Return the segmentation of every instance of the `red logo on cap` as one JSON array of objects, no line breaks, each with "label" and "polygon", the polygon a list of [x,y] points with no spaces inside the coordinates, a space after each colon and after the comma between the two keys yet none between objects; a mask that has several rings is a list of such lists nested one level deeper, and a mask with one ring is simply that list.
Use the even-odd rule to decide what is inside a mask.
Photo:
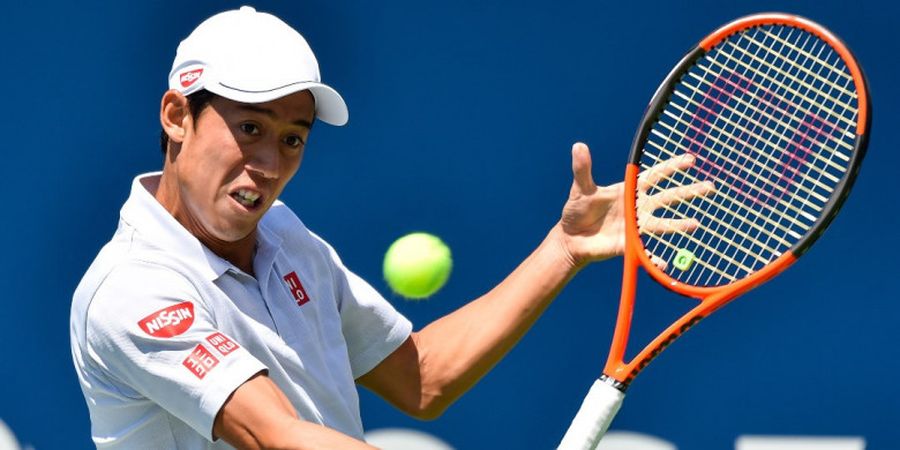
[{"label": "red logo on cap", "polygon": [[194,319],[194,310],[192,302],[184,302],[162,309],[151,314],[139,321],[138,324],[143,331],[152,336],[166,338],[176,336],[182,334],[190,328]]},{"label": "red logo on cap", "polygon": [[181,74],[179,78],[181,85],[185,88],[190,86],[200,78],[203,72],[203,68],[199,68],[194,70],[188,71]]}]

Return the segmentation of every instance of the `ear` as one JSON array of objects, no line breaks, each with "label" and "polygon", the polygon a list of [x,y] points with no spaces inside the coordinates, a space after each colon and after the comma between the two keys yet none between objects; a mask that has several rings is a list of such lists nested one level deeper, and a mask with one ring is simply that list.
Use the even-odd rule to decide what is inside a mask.
[{"label": "ear", "polygon": [[182,143],[190,120],[189,107],[187,98],[180,92],[176,90],[167,90],[163,96],[161,101],[160,118],[162,128],[169,137],[170,142],[177,143]]}]

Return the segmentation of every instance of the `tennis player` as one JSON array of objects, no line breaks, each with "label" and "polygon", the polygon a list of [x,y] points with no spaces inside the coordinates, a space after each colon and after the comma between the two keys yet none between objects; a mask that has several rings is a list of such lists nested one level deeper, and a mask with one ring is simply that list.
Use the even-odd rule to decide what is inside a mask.
[{"label": "tennis player", "polygon": [[[75,292],[71,314],[71,339],[74,362],[91,416],[94,443],[103,448],[249,448],[346,449],[365,448],[356,384],[369,388],[406,413],[422,419],[435,418],[493,367],[517,342],[565,284],[586,263],[620,254],[623,249],[622,186],[597,187],[592,179],[589,149],[580,143],[573,148],[574,182],[561,218],[539,247],[500,285],[455,312],[418,331],[376,291],[344,266],[333,248],[306,227],[278,197],[299,168],[314,122],[342,125],[349,119],[346,105],[338,92],[321,82],[317,60],[300,34],[276,17],[245,7],[213,16],[198,26],[179,46],[160,107],[164,157],[162,171],[136,177],[112,240],[102,249]],[[695,222],[668,222],[668,229],[691,229]],[[688,158],[668,162],[672,167],[690,165]]]}]

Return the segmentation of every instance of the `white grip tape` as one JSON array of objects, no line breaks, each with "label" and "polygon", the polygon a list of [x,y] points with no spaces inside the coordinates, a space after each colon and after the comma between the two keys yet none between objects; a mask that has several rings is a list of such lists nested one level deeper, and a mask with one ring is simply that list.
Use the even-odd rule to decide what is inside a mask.
[{"label": "white grip tape", "polygon": [[625,396],[623,392],[613,386],[598,379],[593,384],[565,435],[558,447],[559,450],[593,450],[604,434],[618,411]]}]

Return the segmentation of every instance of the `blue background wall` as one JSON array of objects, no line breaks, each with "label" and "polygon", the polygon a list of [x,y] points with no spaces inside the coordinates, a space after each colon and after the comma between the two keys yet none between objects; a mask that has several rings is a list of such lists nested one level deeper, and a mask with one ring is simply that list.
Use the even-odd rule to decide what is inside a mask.
[{"label": "blue background wall", "polygon": [[[896,448],[900,396],[896,342],[899,208],[892,192],[900,163],[893,134],[899,117],[897,6],[881,2],[787,1],[716,2],[700,0],[691,2],[420,2],[256,2],[257,9],[276,13],[303,32],[319,56],[324,78],[343,93],[352,112],[349,127],[316,126],[302,169],[283,196],[310,226],[332,242],[349,265],[389,296],[380,274],[381,255],[392,240],[408,231],[428,230],[444,237],[454,250],[456,267],[448,286],[429,302],[392,301],[420,327],[488,290],[527,255],[556,221],[570,185],[569,147],[577,139],[592,145],[598,182],[620,181],[630,140],[647,101],[670,67],[701,37],[729,19],[757,11],[782,10],[803,14],[831,28],[846,41],[866,68],[876,110],[869,155],[852,196],[824,238],[792,270],[734,303],[671,347],[635,383],[613,428],[655,434],[685,449],[725,449],[741,434],[864,435],[870,449]],[[24,442],[39,448],[90,448],[88,415],[70,359],[68,339],[69,296],[98,249],[111,236],[133,175],[162,167],[158,147],[158,105],[177,43],[205,17],[240,3],[197,0],[192,2],[5,2],[0,20],[3,49],[3,150],[6,203],[3,210],[0,348],[0,415]],[[551,448],[558,440],[605,359],[619,293],[621,263],[618,259],[588,267],[575,279],[519,346],[441,419],[426,424],[407,419],[367,392],[361,396],[366,427],[400,426],[424,429],[460,448]],[[691,303],[642,280],[634,338],[646,338]]]}]

